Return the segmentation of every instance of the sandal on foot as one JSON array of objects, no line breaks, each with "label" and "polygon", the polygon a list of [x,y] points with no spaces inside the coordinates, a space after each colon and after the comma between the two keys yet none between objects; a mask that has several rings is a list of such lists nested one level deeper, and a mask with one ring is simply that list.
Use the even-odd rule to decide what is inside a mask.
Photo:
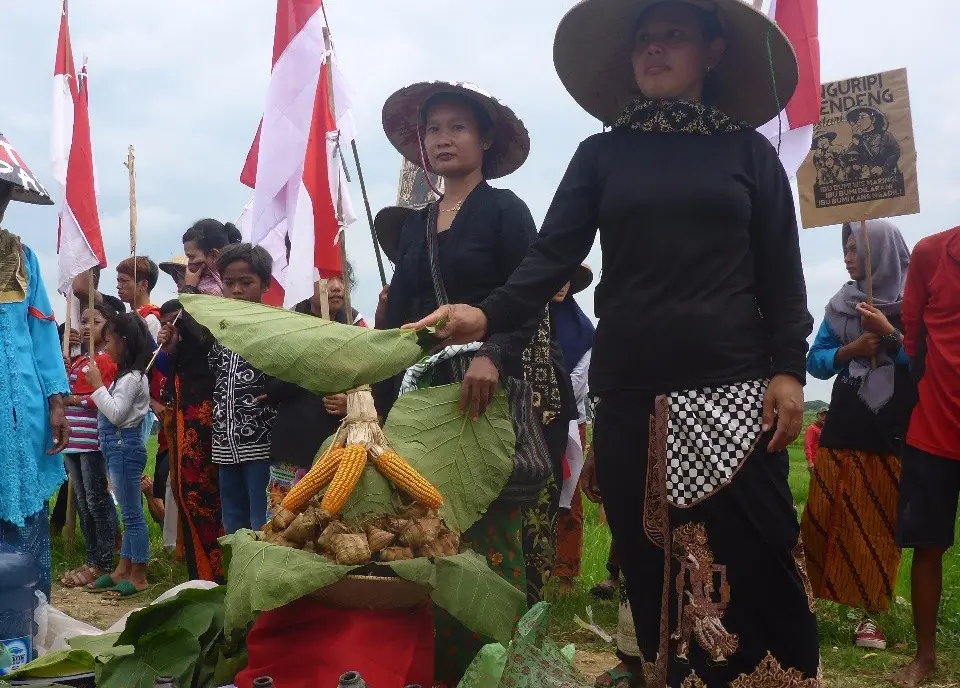
[{"label": "sandal on foot", "polygon": [[[627,670],[619,671],[612,669],[604,672],[596,679],[595,688],[637,688],[644,685],[642,680],[638,681],[636,676],[631,672]],[[609,678],[609,684],[605,681],[601,683],[601,679]]]},{"label": "sandal on foot", "polygon": [[94,594],[101,594],[113,588],[118,585],[112,579],[110,574],[104,574],[99,577],[93,582],[92,587],[89,585],[85,587],[86,592]]},{"label": "sandal on foot", "polygon": [[136,596],[145,592],[149,589],[149,585],[143,589],[138,589],[128,580],[122,580],[121,582],[105,591],[108,597],[124,598],[128,598]]}]

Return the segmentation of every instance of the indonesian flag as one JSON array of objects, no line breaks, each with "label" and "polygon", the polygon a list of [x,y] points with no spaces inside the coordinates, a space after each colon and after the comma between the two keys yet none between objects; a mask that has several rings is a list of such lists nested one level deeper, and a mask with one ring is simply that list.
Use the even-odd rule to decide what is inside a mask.
[{"label": "indonesian flag", "polygon": [[69,35],[67,11],[64,3],[55,65],[52,146],[52,155],[54,178],[61,188],[63,200],[59,217],[58,252],[59,256],[58,291],[67,294],[75,277],[96,266],[107,267],[97,207],[88,105],[88,85],[86,67],[78,74],[75,67]]},{"label": "indonesian flag", "polygon": [[780,116],[760,127],[759,131],[769,138],[778,151],[783,165],[788,174],[793,176],[808,154],[812,143],[813,125],[820,120],[821,97],[820,88],[820,47],[818,35],[818,0],[772,0],[768,12],[788,37],[797,55],[799,68],[799,83],[795,93]]},{"label": "indonesian flag", "polygon": [[[349,93],[327,47],[329,36],[321,0],[278,0],[272,72],[264,115],[240,177],[243,183],[254,188],[252,205],[241,222],[248,227],[250,242],[265,247],[274,259],[274,283],[268,302],[289,307],[313,295],[315,279],[342,274],[339,240],[340,230],[355,220],[340,159],[340,148],[348,146],[354,133],[349,112]],[[291,247],[289,265],[284,238],[289,235]]]}]

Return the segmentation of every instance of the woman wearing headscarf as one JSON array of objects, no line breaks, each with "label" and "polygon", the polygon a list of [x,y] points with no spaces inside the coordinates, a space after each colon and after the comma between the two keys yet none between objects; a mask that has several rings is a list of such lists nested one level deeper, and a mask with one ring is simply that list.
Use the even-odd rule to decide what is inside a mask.
[{"label": "woman wearing headscarf", "polygon": [[[51,557],[47,503],[66,479],[63,459],[56,455],[67,446],[70,430],[65,415],[63,398],[70,390],[57,331],[57,325],[41,275],[40,265],[34,252],[10,232],[0,228],[0,344],[0,506],[0,544],[31,553],[40,571],[39,589],[49,598],[51,589]],[[0,221],[11,201],[52,206],[53,201],[20,158],[11,144],[0,133]]]},{"label": "woman wearing headscarf", "polygon": [[807,341],[813,322],[808,312],[792,191],[775,150],[754,128],[776,117],[797,86],[797,61],[788,41],[772,21],[740,0],[585,0],[572,9],[559,26],[553,55],[562,82],[585,109],[613,128],[582,141],[559,186],[536,243],[508,282],[476,307],[460,304],[443,307],[410,327],[445,324],[437,333],[447,344],[476,340],[515,327],[554,295],[590,251],[599,227],[604,263],[595,296],[597,325],[589,386],[596,400],[593,441],[600,491],[624,575],[648,686],[819,686],[819,643],[791,491],[786,446],[801,433]]},{"label": "woman wearing headscarf", "polygon": [[[902,346],[901,321],[902,301],[911,254],[898,228],[885,219],[866,222],[867,251],[859,225],[844,224],[842,234],[845,266],[851,278],[829,301],[822,324],[807,359],[807,372],[819,379],[835,378],[829,411],[822,432],[801,527],[808,563],[808,571],[815,596],[873,613],[886,611],[891,603],[901,556],[896,540],[901,453],[911,413],[917,397],[908,358]],[[884,635],[872,620],[864,619],[855,631],[855,645],[879,650],[886,647]],[[871,265],[873,304],[867,305],[867,255]]]},{"label": "woman wearing headscarf", "polygon": [[[508,175],[520,167],[529,153],[529,137],[523,123],[510,109],[472,85],[436,82],[415,84],[400,90],[387,100],[383,112],[384,132],[405,159],[443,177],[443,193],[438,200],[419,210],[381,214],[377,228],[379,241],[396,267],[377,325],[385,328],[397,327],[432,312],[439,305],[452,302],[479,303],[506,281],[536,237],[536,227],[527,205],[512,191],[491,187],[486,181]],[[528,317],[483,343],[442,352],[432,373],[431,385],[462,382],[461,408],[475,420],[492,400],[501,379],[537,376],[542,404],[534,409],[544,421],[555,418],[560,455],[566,438],[566,423],[572,416],[572,393],[566,393],[566,407],[553,363],[549,320],[544,318],[546,299]],[[536,528],[524,522],[524,510],[538,510],[543,503],[500,499],[491,504],[486,514],[463,535],[463,543],[486,557],[491,568],[523,592],[538,591],[543,564],[553,553],[554,524],[545,518],[536,521]],[[436,678],[441,684],[453,687],[484,642],[440,610],[438,614]],[[384,418],[401,390],[402,376],[375,386],[374,393],[380,413]],[[544,456],[544,483],[550,474],[549,459]]]}]

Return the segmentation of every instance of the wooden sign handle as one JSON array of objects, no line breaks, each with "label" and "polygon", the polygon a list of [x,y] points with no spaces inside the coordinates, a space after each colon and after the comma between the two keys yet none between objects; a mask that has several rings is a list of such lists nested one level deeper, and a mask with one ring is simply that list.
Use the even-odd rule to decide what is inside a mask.
[{"label": "wooden sign handle", "polygon": [[[874,302],[873,293],[872,259],[866,224],[867,220],[865,219],[860,222],[860,243],[863,248],[864,257],[866,292],[867,304],[872,306]],[[877,355],[872,355],[871,360],[872,368],[876,369],[878,365]]]}]

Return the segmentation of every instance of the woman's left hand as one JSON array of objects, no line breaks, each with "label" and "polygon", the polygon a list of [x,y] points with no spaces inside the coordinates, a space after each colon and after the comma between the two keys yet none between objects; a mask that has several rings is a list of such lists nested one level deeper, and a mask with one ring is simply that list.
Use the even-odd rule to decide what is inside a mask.
[{"label": "woman's left hand", "polygon": [[861,303],[856,306],[857,311],[861,316],[861,323],[864,330],[878,335],[882,337],[893,333],[895,329],[883,313],[873,306],[866,303]]},{"label": "woman's left hand", "polygon": [[88,365],[85,376],[88,383],[96,390],[104,386],[102,379],[101,373],[94,360],[91,358]]},{"label": "woman's left hand", "polygon": [[477,356],[473,358],[463,382],[460,403],[460,412],[465,414],[469,411],[471,418],[476,422],[486,409],[493,399],[500,379],[499,371],[493,361],[485,356]]},{"label": "woman's left hand", "polygon": [[776,431],[767,448],[770,453],[780,452],[798,437],[802,429],[804,400],[803,387],[798,379],[788,374],[779,374],[772,379],[765,394],[763,405],[763,433],[773,429],[776,418]]}]

